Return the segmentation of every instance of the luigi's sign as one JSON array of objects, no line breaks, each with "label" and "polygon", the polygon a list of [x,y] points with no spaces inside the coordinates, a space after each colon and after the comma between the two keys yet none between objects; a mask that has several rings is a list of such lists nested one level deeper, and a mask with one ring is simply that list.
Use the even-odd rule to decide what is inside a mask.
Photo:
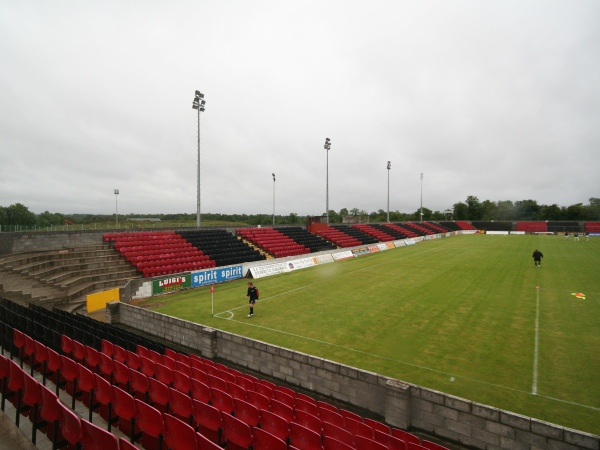
[{"label": "luigi's sign", "polygon": [[165,293],[175,292],[181,290],[186,289],[191,287],[191,276],[188,275],[184,276],[178,276],[163,278],[164,279],[153,280],[153,286],[152,291],[153,295]]}]

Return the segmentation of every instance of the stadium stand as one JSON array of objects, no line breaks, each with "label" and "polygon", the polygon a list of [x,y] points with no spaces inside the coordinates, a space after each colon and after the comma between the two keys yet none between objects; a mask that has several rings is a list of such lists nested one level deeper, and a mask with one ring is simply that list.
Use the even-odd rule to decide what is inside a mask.
[{"label": "stadium stand", "polygon": [[217,266],[223,266],[243,263],[244,262],[258,261],[266,259],[265,255],[245,243],[224,229],[208,229],[206,230],[188,230],[179,232],[179,234],[196,248],[215,261]]},{"label": "stadium stand", "polygon": [[596,233],[600,232],[600,222],[585,222],[585,231],[589,232],[593,232]]},{"label": "stadium stand", "polygon": [[337,247],[327,240],[320,236],[311,233],[299,226],[297,227],[287,227],[275,228],[276,230],[292,239],[296,242],[310,249],[310,252],[314,252],[337,249]]},{"label": "stadium stand", "polygon": [[382,242],[387,242],[396,239],[390,234],[369,224],[355,224],[354,227],[365,233]]},{"label": "stadium stand", "polygon": [[390,223],[372,223],[374,224],[369,224],[373,227],[384,232],[389,235],[390,235],[395,239],[399,240],[400,239],[404,239],[408,236],[394,227],[390,225],[394,225]]},{"label": "stadium stand", "polygon": [[385,224],[385,226],[401,233],[408,238],[412,238],[420,236],[422,234],[420,234],[414,230],[409,228],[402,225],[396,224],[390,223],[392,224]]},{"label": "stadium stand", "polygon": [[140,232],[128,233],[124,232],[104,234],[104,241],[113,244],[115,249],[141,273],[146,277],[150,277],[169,274],[215,267],[217,263],[172,230],[159,232]]},{"label": "stadium stand", "polygon": [[563,232],[567,231],[572,232],[582,232],[583,230],[578,222],[570,221],[547,221],[547,230],[550,232]]},{"label": "stadium stand", "polygon": [[331,227],[343,232],[350,236],[351,236],[358,240],[361,243],[358,245],[365,245],[377,243],[378,241],[377,239],[361,230],[354,225],[334,224],[336,225],[330,225]]},{"label": "stadium stand", "polygon": [[539,232],[543,233],[548,232],[547,223],[545,222],[524,221],[517,223],[517,231],[532,232]]},{"label": "stadium stand", "polygon": [[442,226],[454,231],[463,230],[478,230],[472,225],[466,221],[444,221],[439,223]]},{"label": "stadium stand", "polygon": [[361,245],[363,243],[354,237],[334,227],[329,227],[317,231],[317,234],[330,241],[336,245],[343,248]]},{"label": "stadium stand", "polygon": [[282,257],[292,256],[310,253],[310,249],[303,245],[299,244],[289,237],[273,228],[241,228],[236,230],[237,234],[252,243],[258,246],[277,258]]},{"label": "stadium stand", "polygon": [[420,236],[431,235],[437,233],[432,230],[424,226],[419,223],[412,222],[402,223],[402,227],[412,230]]},{"label": "stadium stand", "polygon": [[513,227],[512,222],[506,221],[471,221],[472,224],[476,229],[490,231],[512,231]]},{"label": "stadium stand", "polygon": [[[273,450],[297,447],[323,449],[321,443],[334,440],[343,443],[345,449],[382,448],[414,442],[427,448],[446,449],[438,444],[434,447],[425,447],[429,442],[411,433],[359,415],[293,390],[236,370],[197,355],[185,353],[109,324],[59,310],[48,310],[32,304],[27,307],[1,298],[0,315],[2,353],[0,357],[0,376],[2,383],[2,406],[4,411],[5,399],[15,405],[15,427],[23,427],[19,420],[21,416],[29,418],[32,444],[44,434],[54,448],[72,447],[111,450],[136,449],[136,443],[146,450],[175,449],[251,448],[255,450]],[[209,383],[194,381],[206,389],[190,389],[187,384],[169,386],[146,374],[133,361],[145,359],[152,360],[155,365],[179,367],[182,372],[195,373]],[[50,369],[45,365],[35,365],[31,354],[21,352],[14,341],[17,335],[38,342],[38,347],[61,353],[63,367]],[[113,364],[98,364],[90,358],[77,359],[72,350],[78,346],[93,350]],[[148,394],[134,390],[133,373],[141,386],[162,386],[164,391],[164,399]],[[116,366],[123,366],[130,375],[126,380],[114,376]],[[79,327],[81,337],[85,333],[92,334],[91,347],[76,339]],[[120,362],[117,350],[121,343],[131,359]],[[70,384],[61,383],[67,367],[74,367]],[[45,336],[43,329],[45,325],[56,331]],[[115,434],[118,428],[110,426],[118,420],[119,439]],[[86,410],[85,419],[75,412]],[[56,395],[50,387],[51,382],[56,384]],[[38,380],[43,376],[48,386]]]}]

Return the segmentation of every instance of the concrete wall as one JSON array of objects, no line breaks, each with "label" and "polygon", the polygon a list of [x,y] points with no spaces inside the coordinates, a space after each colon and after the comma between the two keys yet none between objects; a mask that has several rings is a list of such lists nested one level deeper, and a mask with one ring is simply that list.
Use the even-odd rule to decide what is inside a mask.
[{"label": "concrete wall", "polygon": [[167,341],[196,350],[203,356],[209,358],[217,357],[276,379],[355,406],[382,416],[388,425],[403,429],[419,430],[462,445],[484,450],[508,449],[521,450],[539,450],[544,449],[567,450],[583,449],[600,450],[600,437],[548,423],[463,399],[302,353],[232,334],[122,303],[113,302],[107,305],[107,321],[122,324],[149,333]]},{"label": "concrete wall", "polygon": [[96,231],[81,231],[34,232],[0,233],[0,255],[5,255],[14,253],[46,251],[51,250],[60,250],[68,248],[89,246],[90,245],[101,245],[103,242],[103,233]]}]

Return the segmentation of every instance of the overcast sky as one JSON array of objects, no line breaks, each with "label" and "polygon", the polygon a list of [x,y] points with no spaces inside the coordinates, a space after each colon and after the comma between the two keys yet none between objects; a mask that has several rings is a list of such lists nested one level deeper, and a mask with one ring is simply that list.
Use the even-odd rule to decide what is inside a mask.
[{"label": "overcast sky", "polygon": [[[411,213],[423,206],[440,212],[471,195],[490,201],[534,199],[540,204],[567,206],[600,197],[600,1],[592,0],[289,1],[276,0],[210,1],[26,1],[0,0],[0,206],[22,203],[33,212],[114,214],[116,206],[114,189],[119,189],[118,214],[196,213],[197,180],[197,112],[191,108],[195,89],[205,94],[206,110],[201,116],[201,213],[272,213],[275,190],[275,214],[319,215],[325,213],[328,178],[330,209],[387,210],[388,176],[390,210]],[[323,149],[326,136],[331,139],[331,151]]]}]

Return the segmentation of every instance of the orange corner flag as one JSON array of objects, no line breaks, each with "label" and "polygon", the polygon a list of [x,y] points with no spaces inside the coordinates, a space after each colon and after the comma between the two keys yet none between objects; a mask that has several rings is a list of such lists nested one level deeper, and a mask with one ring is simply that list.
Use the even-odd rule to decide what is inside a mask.
[{"label": "orange corner flag", "polygon": [[586,299],[586,298],[585,294],[581,293],[572,293],[571,295],[576,297],[577,298],[582,299]]},{"label": "orange corner flag", "polygon": [[211,285],[211,287],[210,292],[213,293],[214,293],[215,288],[214,285],[215,284]]}]

